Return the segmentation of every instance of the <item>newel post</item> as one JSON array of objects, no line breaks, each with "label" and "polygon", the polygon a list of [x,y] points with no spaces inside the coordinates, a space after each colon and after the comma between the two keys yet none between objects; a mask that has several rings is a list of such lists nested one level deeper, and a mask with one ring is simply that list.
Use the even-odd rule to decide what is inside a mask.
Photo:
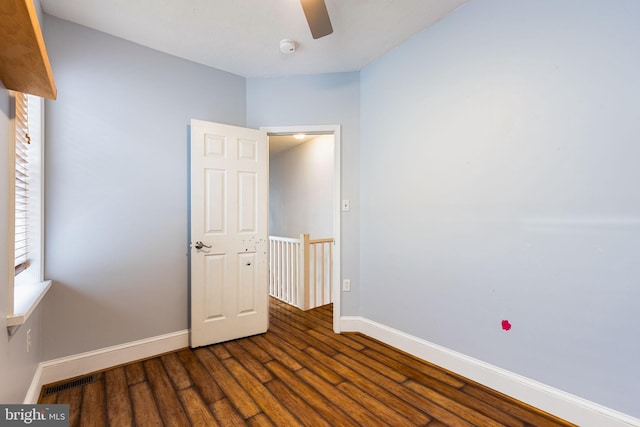
[{"label": "newel post", "polygon": [[310,238],[308,233],[300,234],[300,252],[301,268],[299,269],[298,292],[298,304],[300,309],[305,310],[309,309],[310,305],[310,295],[309,286],[310,282],[309,277],[309,244]]}]

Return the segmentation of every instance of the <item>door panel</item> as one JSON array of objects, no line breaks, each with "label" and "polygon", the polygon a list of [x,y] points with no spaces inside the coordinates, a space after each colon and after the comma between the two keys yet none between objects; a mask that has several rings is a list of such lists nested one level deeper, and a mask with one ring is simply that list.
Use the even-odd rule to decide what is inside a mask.
[{"label": "door panel", "polygon": [[256,208],[257,196],[257,175],[253,173],[248,173],[244,172],[239,174],[238,178],[239,198],[239,231],[242,233],[256,233],[256,224],[258,212]]},{"label": "door panel", "polygon": [[[214,123],[192,120],[191,129],[191,346],[195,347],[266,332],[268,325],[268,274],[267,251],[268,197],[267,144],[265,132]],[[195,248],[198,241],[210,247]]]},{"label": "door panel", "polygon": [[226,181],[226,175],[224,170],[206,169],[205,174],[206,178],[205,183],[204,193],[207,198],[204,205],[206,222],[206,234],[225,234],[225,214],[228,210],[225,190],[227,186]]},{"label": "door panel", "polygon": [[224,269],[226,264],[225,259],[225,255],[205,255],[205,282],[211,284],[205,291],[206,299],[206,320],[224,319],[223,302],[224,293],[222,285],[225,280],[225,273]]},{"label": "door panel", "polygon": [[239,270],[238,272],[239,296],[238,300],[239,304],[238,312],[242,315],[253,313],[257,310],[256,304],[257,302],[255,297],[257,293],[257,281],[255,263],[256,253],[241,253],[239,256]]}]

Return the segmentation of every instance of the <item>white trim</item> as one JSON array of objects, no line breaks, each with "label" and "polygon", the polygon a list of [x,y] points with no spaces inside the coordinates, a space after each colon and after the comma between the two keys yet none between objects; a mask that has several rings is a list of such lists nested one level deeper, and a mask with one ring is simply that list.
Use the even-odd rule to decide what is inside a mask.
[{"label": "white trim", "polygon": [[42,386],[51,383],[87,374],[93,372],[103,370],[116,366],[178,350],[189,346],[189,330],[184,330],[171,333],[92,351],[43,362],[38,365],[30,386],[24,400],[24,404],[33,404],[37,403]]},{"label": "white trim", "polygon": [[48,291],[51,286],[51,280],[50,280],[28,285],[22,285],[14,287],[14,299],[13,314],[6,316],[8,327],[21,325],[25,323]]},{"label": "white trim", "polygon": [[362,317],[354,316],[345,316],[341,318],[342,331],[359,332],[420,358],[442,367],[561,418],[584,427],[619,427],[640,426],[640,420],[593,402],[473,358]]},{"label": "white trim", "polygon": [[334,259],[333,290],[332,294],[333,306],[333,329],[335,333],[341,333],[341,327],[341,262],[341,201],[342,197],[341,192],[341,125],[308,125],[306,126],[286,126],[262,127],[259,129],[271,134],[319,133],[333,133],[334,137],[334,189],[333,194],[334,198],[333,207],[333,237],[335,242],[333,255]]}]

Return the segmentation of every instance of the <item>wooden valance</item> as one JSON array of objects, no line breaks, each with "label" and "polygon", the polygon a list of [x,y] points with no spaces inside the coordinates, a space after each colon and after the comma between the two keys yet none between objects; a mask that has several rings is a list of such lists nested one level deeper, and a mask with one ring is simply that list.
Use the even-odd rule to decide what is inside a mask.
[{"label": "wooden valance", "polygon": [[56,99],[57,92],[36,11],[32,0],[0,0],[0,80],[7,89],[13,90],[50,99]]}]

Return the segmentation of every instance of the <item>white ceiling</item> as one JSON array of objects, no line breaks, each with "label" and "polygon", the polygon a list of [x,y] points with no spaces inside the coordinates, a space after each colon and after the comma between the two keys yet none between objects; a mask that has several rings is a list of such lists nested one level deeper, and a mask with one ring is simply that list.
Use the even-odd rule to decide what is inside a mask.
[{"label": "white ceiling", "polygon": [[[279,76],[354,71],[362,69],[375,59],[464,4],[468,0],[325,0],[335,33],[317,40],[312,39],[299,0],[40,0],[44,12],[157,50],[246,77]],[[279,51],[279,41],[286,38],[297,41],[297,51],[286,56]]]}]

